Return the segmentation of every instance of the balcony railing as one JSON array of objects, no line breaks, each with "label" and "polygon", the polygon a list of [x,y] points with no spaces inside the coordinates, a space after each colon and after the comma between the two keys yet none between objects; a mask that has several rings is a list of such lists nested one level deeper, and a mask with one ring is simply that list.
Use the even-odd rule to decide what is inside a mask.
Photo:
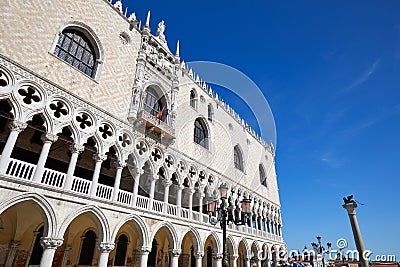
[{"label": "balcony railing", "polygon": [[[189,209],[182,207],[178,208],[175,204],[167,203],[155,199],[151,200],[147,197],[139,195],[136,198],[136,203],[134,207],[143,210],[150,210],[164,216],[179,217],[183,219],[194,221],[198,223],[209,225],[208,221],[209,219],[207,214],[200,213],[196,211],[190,211]],[[30,181],[32,179],[36,169],[36,165],[10,158],[5,175],[13,178]],[[40,184],[52,187],[58,190],[63,190],[64,185],[66,178],[66,174],[61,172],[45,168]],[[282,237],[264,231],[246,226],[237,226],[229,223],[228,228],[231,231],[249,234],[254,236],[261,237],[276,241],[282,241]],[[90,193],[90,189],[92,185],[92,181],[77,177],[73,177],[71,188],[70,190],[78,194],[84,195],[88,197]],[[95,198],[100,199],[104,201],[113,202],[114,187],[98,184]],[[133,193],[122,190],[118,190],[117,203],[128,207],[132,207],[133,197]],[[32,185],[37,184],[32,181]],[[151,203],[151,210],[149,204]]]},{"label": "balcony railing", "polygon": [[174,139],[175,137],[175,131],[171,125],[171,119],[169,113],[166,117],[166,120],[164,121],[151,114],[147,111],[143,110],[138,113],[137,117],[140,122],[140,120],[146,122],[146,128],[153,128],[153,131],[155,131],[161,134],[163,134],[164,137],[168,139]]}]

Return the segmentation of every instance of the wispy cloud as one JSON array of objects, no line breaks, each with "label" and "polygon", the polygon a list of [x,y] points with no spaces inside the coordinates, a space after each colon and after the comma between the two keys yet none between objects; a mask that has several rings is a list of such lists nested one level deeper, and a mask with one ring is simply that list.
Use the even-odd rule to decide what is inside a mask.
[{"label": "wispy cloud", "polygon": [[340,91],[340,93],[346,93],[350,92],[354,90],[361,85],[367,81],[375,72],[379,63],[379,60],[376,60],[361,76],[347,87]]},{"label": "wispy cloud", "polygon": [[339,168],[345,164],[344,159],[333,155],[332,152],[326,152],[320,156],[320,160],[324,163],[328,165],[329,167],[334,168]]}]

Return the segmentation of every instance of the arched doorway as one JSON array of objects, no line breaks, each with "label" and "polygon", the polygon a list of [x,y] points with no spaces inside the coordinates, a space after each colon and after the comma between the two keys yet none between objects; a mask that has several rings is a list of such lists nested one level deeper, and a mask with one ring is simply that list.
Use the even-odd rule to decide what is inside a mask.
[{"label": "arched doorway", "polygon": [[0,236],[0,247],[7,248],[4,250],[3,261],[4,266],[13,266],[16,262],[24,266],[39,266],[43,252],[43,248],[40,244],[41,238],[47,236],[48,230],[48,218],[45,217],[45,213],[35,201],[27,200],[15,204],[10,207],[0,214],[0,220],[2,223],[2,228]]},{"label": "arched doorway", "polygon": [[185,235],[182,241],[181,249],[181,253],[179,259],[179,266],[182,267],[195,267],[195,263],[196,261],[195,254],[200,251],[199,250],[198,245],[198,241],[195,235],[192,231],[188,231]]}]

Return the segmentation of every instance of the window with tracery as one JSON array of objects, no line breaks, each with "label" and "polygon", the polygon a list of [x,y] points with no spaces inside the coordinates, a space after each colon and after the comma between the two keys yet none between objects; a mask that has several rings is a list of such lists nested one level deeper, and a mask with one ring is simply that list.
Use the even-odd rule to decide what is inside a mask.
[{"label": "window with tracery", "polygon": [[197,109],[197,95],[194,89],[190,91],[190,106],[194,108],[195,109]]},{"label": "window with tracery", "polygon": [[57,42],[54,53],[57,57],[71,65],[87,75],[94,78],[95,74],[95,70],[97,57],[93,45],[83,32],[75,29],[71,29],[67,28],[61,34]]},{"label": "window with tracery", "polygon": [[207,128],[204,122],[200,119],[196,119],[195,121],[194,128],[194,142],[195,142],[200,145],[207,149],[209,148],[208,141],[209,138]]},{"label": "window with tracery", "polygon": [[237,144],[234,148],[234,164],[235,168],[236,168],[242,171],[244,170],[243,157],[241,152]]},{"label": "window with tracery", "polygon": [[263,167],[260,163],[259,168],[260,183],[264,186],[267,187],[267,178]]}]

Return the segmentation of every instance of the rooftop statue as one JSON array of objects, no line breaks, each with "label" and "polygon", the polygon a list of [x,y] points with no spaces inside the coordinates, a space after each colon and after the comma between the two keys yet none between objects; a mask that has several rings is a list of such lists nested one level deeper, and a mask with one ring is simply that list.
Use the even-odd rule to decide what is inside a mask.
[{"label": "rooftop statue", "polygon": [[166,27],[164,22],[162,19],[158,24],[157,33],[156,31],[156,36],[158,36],[161,40],[165,42],[166,41],[164,33]]}]

